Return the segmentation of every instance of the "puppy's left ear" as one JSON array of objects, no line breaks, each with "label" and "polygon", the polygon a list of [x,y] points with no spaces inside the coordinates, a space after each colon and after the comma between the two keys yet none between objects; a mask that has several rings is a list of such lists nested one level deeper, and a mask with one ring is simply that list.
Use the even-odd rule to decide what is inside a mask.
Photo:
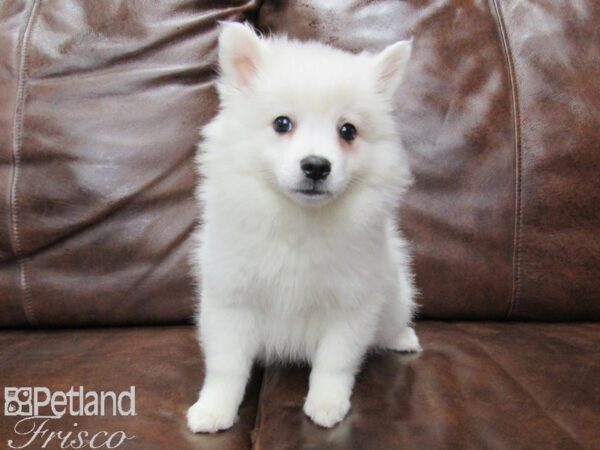
[{"label": "puppy's left ear", "polygon": [[221,32],[219,38],[219,63],[225,80],[238,88],[242,88],[248,86],[258,70],[262,54],[262,49],[263,43],[251,27],[250,25],[233,22],[221,22]]},{"label": "puppy's left ear", "polygon": [[377,81],[378,91],[388,97],[393,96],[404,77],[412,49],[412,37],[411,39],[397,42],[388,46],[375,57],[375,66]]}]

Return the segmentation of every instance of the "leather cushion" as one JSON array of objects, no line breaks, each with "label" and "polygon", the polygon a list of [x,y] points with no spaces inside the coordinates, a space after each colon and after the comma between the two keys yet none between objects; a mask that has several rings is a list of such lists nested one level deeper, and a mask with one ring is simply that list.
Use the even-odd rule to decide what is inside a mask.
[{"label": "leather cushion", "polygon": [[217,100],[213,86],[218,20],[244,20],[256,6],[250,1],[192,2],[181,0],[158,2],[22,0],[1,3],[0,9],[0,230],[0,326],[37,326],[144,324],[189,321],[193,312],[194,298],[188,262],[189,238],[198,214],[192,193],[196,182],[193,160],[199,129],[216,112]]},{"label": "leather cushion", "polygon": [[[232,430],[212,436],[194,435],[186,429],[185,410],[195,399],[203,377],[202,363],[193,328],[188,326],[167,327],[49,331],[0,331],[0,386],[45,386],[55,391],[82,385],[88,390],[124,390],[136,385],[136,417],[66,417],[52,425],[51,430],[69,429],[76,420],[81,430],[106,431],[124,430],[136,437],[127,448],[182,448],[247,449],[254,439],[254,449],[287,449],[312,448],[376,450],[383,448],[597,448],[600,395],[600,324],[419,322],[416,329],[426,350],[417,357],[387,352],[369,357],[358,376],[349,416],[336,428],[327,430],[314,425],[301,411],[307,388],[308,369],[295,367],[272,367],[267,369],[259,389],[261,373],[258,369],[249,385],[238,422]],[[0,441],[12,438],[15,418],[4,417],[0,424]]]},{"label": "leather cushion", "polygon": [[[113,416],[112,412],[104,416],[67,416],[50,422],[44,427],[51,431],[88,431],[91,435],[103,431],[112,434],[120,429],[133,438],[118,448],[135,449],[191,449],[237,450],[249,449],[254,422],[260,372],[249,382],[245,400],[240,410],[238,422],[228,432],[215,435],[197,435],[188,430],[185,418],[187,409],[196,399],[203,380],[202,356],[197,343],[195,330],[190,326],[162,327],[40,331],[0,331],[0,404],[4,405],[4,387],[46,387],[53,391],[67,391],[73,386],[77,389],[82,385],[86,391],[109,391],[120,392],[136,386],[136,416]],[[20,417],[3,417],[0,421],[0,441],[4,445],[8,439],[14,439],[14,445],[23,445],[31,436],[18,436],[14,431],[15,424]],[[27,448],[41,448],[43,441],[41,436]],[[47,448],[57,450],[60,446],[55,439]]]},{"label": "leather cushion", "polygon": [[477,449],[488,448],[537,449],[541,448],[596,449],[600,440],[598,425],[600,421],[600,324],[524,324],[419,322],[416,327],[425,351],[418,356],[404,355],[388,352],[369,357],[358,376],[348,417],[337,427],[329,430],[318,427],[305,417],[301,409],[307,391],[308,369],[272,368],[266,371],[261,389],[256,449],[310,449],[370,450],[405,448],[426,449],[468,448]]},{"label": "leather cushion", "polygon": [[598,186],[600,126],[600,40],[594,39],[600,19],[600,3],[594,0],[537,2],[533,1],[413,0],[394,2],[382,0],[357,2],[304,0],[289,2],[265,0],[258,19],[259,26],[271,32],[286,32],[293,37],[323,41],[353,51],[368,49],[376,51],[397,40],[413,37],[413,54],[405,81],[398,95],[397,125],[410,155],[415,181],[399,213],[402,227],[413,246],[417,286],[421,289],[421,316],[431,318],[582,320],[600,320],[600,190]]},{"label": "leather cushion", "polygon": [[[265,0],[256,19],[260,27],[296,37],[317,39],[354,51],[379,49],[398,39],[414,36],[414,56],[404,85],[398,95],[398,125],[411,156],[416,180],[400,210],[401,225],[412,243],[423,318],[590,320],[600,319],[600,239],[600,193],[595,182],[600,160],[595,143],[600,139],[600,77],[593,75],[600,65],[597,41],[590,41],[600,17],[600,4],[587,0],[574,3],[554,0],[539,7],[530,2],[422,1],[319,2],[310,0],[284,2]],[[157,2],[139,7],[138,3],[19,0],[0,5],[0,180],[0,326],[43,326],[171,323],[189,320],[195,304],[187,260],[197,210],[192,197],[195,181],[192,160],[198,128],[212,116],[218,106],[213,88],[217,19],[252,20],[259,6],[254,2]]]}]

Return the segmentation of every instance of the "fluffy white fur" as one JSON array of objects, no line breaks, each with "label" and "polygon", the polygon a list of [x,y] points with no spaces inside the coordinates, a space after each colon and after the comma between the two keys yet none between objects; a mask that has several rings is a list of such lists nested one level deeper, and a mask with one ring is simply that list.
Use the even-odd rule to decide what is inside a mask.
[{"label": "fluffy white fur", "polygon": [[[314,42],[299,42],[281,38],[260,38],[246,25],[225,23],[219,41],[221,111],[203,131],[204,138],[197,162],[203,178],[197,196],[203,208],[202,225],[197,232],[197,246],[193,256],[194,270],[202,289],[198,322],[200,340],[205,355],[206,377],[198,400],[188,411],[188,426],[195,432],[215,432],[233,426],[253,361],[308,361],[312,366],[304,412],[318,425],[331,427],[347,415],[355,375],[367,350],[374,347],[404,351],[420,351],[418,339],[410,325],[414,293],[406,246],[398,234],[394,216],[403,191],[410,179],[406,156],[394,128],[392,98],[406,68],[411,46],[410,41],[395,43],[378,54],[352,54]],[[306,155],[323,156],[331,162],[331,173],[321,185],[323,194],[309,196],[297,191],[309,183],[299,164]],[[272,121],[282,114],[292,119],[294,126],[288,134],[275,133]],[[337,133],[343,123],[352,123],[358,131],[356,139],[348,144]]]}]

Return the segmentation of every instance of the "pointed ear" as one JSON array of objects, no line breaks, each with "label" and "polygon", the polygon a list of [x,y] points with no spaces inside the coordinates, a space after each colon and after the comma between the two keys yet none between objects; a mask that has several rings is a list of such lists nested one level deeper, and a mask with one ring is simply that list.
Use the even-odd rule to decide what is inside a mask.
[{"label": "pointed ear", "polygon": [[219,38],[219,63],[225,80],[238,88],[246,87],[251,81],[258,69],[260,62],[263,44],[260,39],[249,25],[233,22],[221,22],[222,29]]},{"label": "pointed ear", "polygon": [[375,57],[375,66],[378,90],[383,94],[389,97],[393,95],[403,79],[406,71],[407,64],[411,54],[412,44],[412,37],[411,39],[397,42],[388,46]]}]

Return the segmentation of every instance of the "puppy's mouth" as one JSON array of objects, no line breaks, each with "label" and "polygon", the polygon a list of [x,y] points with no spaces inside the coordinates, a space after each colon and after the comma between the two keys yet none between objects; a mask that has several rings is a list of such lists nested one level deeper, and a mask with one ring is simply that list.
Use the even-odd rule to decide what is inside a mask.
[{"label": "puppy's mouth", "polygon": [[305,189],[297,189],[293,191],[294,193],[309,197],[330,196],[332,193],[329,191],[312,187],[313,188]]}]

